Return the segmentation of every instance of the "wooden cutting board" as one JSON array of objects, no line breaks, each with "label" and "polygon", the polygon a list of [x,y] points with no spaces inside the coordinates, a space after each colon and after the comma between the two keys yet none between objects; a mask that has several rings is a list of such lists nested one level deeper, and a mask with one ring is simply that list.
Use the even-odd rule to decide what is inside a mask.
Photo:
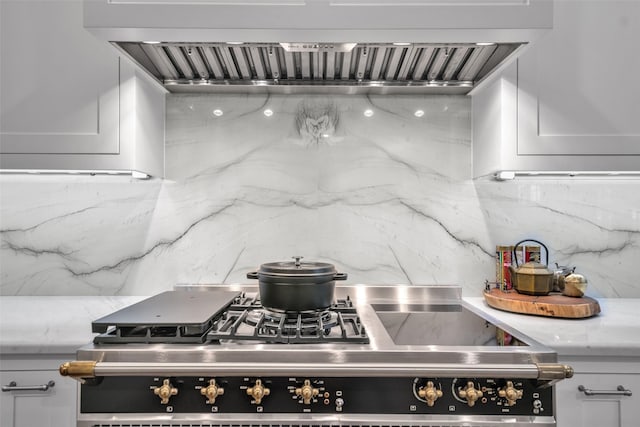
[{"label": "wooden cutting board", "polygon": [[554,293],[543,296],[534,296],[517,293],[515,290],[504,291],[494,288],[484,292],[485,299],[489,306],[502,310],[518,313],[552,317],[567,318],[587,318],[596,315],[601,312],[599,304],[595,299],[584,296],[579,298],[569,297],[563,295],[559,293]]}]

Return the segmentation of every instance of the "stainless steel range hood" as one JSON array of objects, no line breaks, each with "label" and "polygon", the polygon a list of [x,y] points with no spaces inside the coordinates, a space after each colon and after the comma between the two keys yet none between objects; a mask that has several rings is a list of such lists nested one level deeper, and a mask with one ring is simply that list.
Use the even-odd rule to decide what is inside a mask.
[{"label": "stainless steel range hood", "polygon": [[552,27],[552,0],[546,0],[416,0],[402,1],[370,0],[275,0],[228,1],[206,0],[175,1],[127,0],[85,0],[84,22],[86,28],[97,36],[117,46],[171,92],[222,92],[237,91],[370,93],[468,93],[513,58],[526,46]]}]

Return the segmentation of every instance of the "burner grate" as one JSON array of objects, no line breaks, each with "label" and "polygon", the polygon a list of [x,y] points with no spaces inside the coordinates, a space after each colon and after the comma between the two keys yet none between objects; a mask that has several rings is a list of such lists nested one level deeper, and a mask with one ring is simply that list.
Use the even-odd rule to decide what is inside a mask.
[{"label": "burner grate", "polygon": [[247,300],[240,296],[221,317],[214,321],[212,330],[207,337],[212,340],[250,340],[277,343],[307,343],[332,342],[369,343],[369,339],[357,313],[350,299],[337,300],[328,310],[317,313],[281,313],[273,312],[263,308],[257,299]]},{"label": "burner grate", "polygon": [[369,343],[369,339],[353,304],[349,298],[337,300],[328,310],[320,312],[286,313],[274,312],[264,308],[257,296],[248,296],[240,293],[229,299],[227,307],[206,316],[206,320],[191,323],[155,324],[148,319],[141,323],[135,324],[113,321],[94,322],[94,332],[104,332],[94,338],[95,344],[132,343],[159,343],[200,344],[208,342],[233,341],[258,341],[270,343],[311,343],[332,342]]}]

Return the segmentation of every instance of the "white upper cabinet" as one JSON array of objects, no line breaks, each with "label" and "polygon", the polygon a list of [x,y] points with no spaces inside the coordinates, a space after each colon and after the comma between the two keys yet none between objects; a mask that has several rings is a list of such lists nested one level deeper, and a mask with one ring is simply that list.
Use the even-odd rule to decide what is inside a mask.
[{"label": "white upper cabinet", "polygon": [[6,169],[118,170],[143,172],[155,176],[163,176],[164,114],[164,90],[145,80],[125,58],[120,58],[116,50],[93,36],[83,28],[83,7],[80,1],[9,1],[0,2],[2,60],[0,78],[0,168]]},{"label": "white upper cabinet", "polygon": [[474,95],[473,103],[474,125],[474,176],[482,176],[500,170],[567,171],[621,171],[640,170],[640,80],[636,77],[640,66],[637,43],[640,38],[640,3],[627,1],[571,1],[555,0],[554,5],[554,29],[518,58],[517,64],[508,69],[491,87]]}]

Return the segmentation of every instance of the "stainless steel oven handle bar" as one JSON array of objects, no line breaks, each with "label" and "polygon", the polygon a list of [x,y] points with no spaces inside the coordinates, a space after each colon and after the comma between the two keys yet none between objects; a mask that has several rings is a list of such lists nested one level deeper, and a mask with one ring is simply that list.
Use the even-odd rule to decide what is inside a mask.
[{"label": "stainless steel oven handle bar", "polygon": [[285,376],[314,375],[331,377],[336,376],[362,377],[427,376],[458,377],[463,376],[483,378],[491,378],[510,377],[553,382],[573,376],[573,369],[567,365],[551,363],[527,364],[401,364],[395,365],[362,363],[342,365],[320,364],[298,364],[292,365],[272,363],[262,363],[258,366],[234,363],[140,363],[76,361],[66,363],[60,366],[60,375],[69,376],[79,379],[109,376],[199,376],[206,375],[229,376],[237,375],[250,376],[264,376],[266,371],[271,376]]}]

